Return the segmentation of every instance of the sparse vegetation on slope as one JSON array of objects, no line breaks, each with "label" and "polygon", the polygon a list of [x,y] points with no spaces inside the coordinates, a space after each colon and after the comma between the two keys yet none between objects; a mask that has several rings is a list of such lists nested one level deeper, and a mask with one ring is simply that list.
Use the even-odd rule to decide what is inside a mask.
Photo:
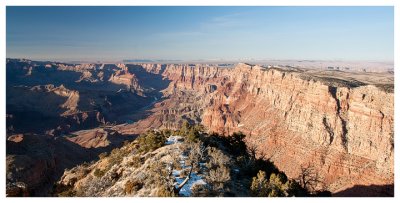
[{"label": "sparse vegetation on slope", "polygon": [[138,137],[139,152],[146,152],[153,151],[161,147],[165,144],[166,140],[165,134],[166,136],[166,134],[155,131],[147,131],[147,132]]},{"label": "sparse vegetation on slope", "polygon": [[[273,163],[260,157],[257,148],[247,146],[245,142],[245,135],[239,132],[226,137],[215,134],[208,134],[203,131],[201,126],[191,126],[187,123],[182,125],[181,129],[175,131],[165,130],[146,132],[130,143],[126,143],[122,148],[115,149],[108,155],[102,154],[99,161],[85,167],[75,168],[66,172],[58,184],[57,196],[156,196],[163,197],[186,196],[305,196],[311,194],[295,180],[289,180],[285,174],[276,169]],[[92,171],[85,174],[76,172],[79,170]],[[73,179],[73,183],[66,181]]]}]

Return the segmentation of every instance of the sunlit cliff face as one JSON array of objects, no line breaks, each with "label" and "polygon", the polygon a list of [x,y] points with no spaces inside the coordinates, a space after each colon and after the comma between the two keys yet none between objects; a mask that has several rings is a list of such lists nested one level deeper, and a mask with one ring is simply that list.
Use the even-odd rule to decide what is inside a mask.
[{"label": "sunlit cliff face", "polygon": [[[239,64],[229,68],[216,65],[146,64],[96,64],[86,65],[50,64],[29,61],[7,63],[7,136],[32,132],[60,137],[66,135],[68,142],[75,144],[72,148],[79,146],[86,148],[107,147],[150,129],[178,129],[184,120],[204,125],[209,132],[217,132],[226,136],[241,130],[247,135],[246,142],[257,147],[259,155],[271,160],[290,177],[297,177],[303,167],[312,166],[318,169],[324,187],[335,193],[357,185],[389,185],[394,183],[393,175],[394,95],[389,85],[360,80],[351,80],[340,73],[321,75],[310,71],[293,68],[265,67],[246,64]],[[29,115],[35,115],[39,118],[51,118],[37,126],[34,119],[19,117],[27,110],[31,110]],[[7,153],[10,167],[19,160],[11,157],[15,151],[7,149]],[[38,164],[37,169],[54,171],[60,169],[52,164],[47,165],[51,170]],[[18,151],[20,142],[14,142],[6,146]],[[64,145],[58,141],[54,150]],[[362,73],[353,73],[355,78]],[[107,126],[108,130],[97,129]],[[36,176],[38,180],[46,177]],[[378,191],[370,190],[371,194]],[[73,160],[75,164],[80,160]]]}]

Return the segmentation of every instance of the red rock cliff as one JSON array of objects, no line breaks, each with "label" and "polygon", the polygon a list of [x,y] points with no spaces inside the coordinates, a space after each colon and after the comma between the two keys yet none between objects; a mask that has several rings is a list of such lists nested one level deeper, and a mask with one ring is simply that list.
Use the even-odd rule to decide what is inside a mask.
[{"label": "red rock cliff", "polygon": [[236,131],[242,131],[248,135],[248,142],[254,144],[283,171],[293,178],[298,176],[302,167],[312,166],[319,171],[319,175],[323,178],[324,186],[334,193],[356,185],[376,185],[393,184],[393,170],[394,98],[393,93],[387,93],[376,87],[371,85],[356,87],[350,87],[335,80],[309,78],[297,71],[287,71],[244,64],[239,64],[234,68],[222,68],[206,65],[168,65],[164,67],[158,65],[148,64],[142,66],[148,71],[160,74],[172,81],[167,91],[172,94],[177,91],[193,92],[198,96],[202,96],[202,101],[195,102],[197,107],[199,102],[203,105],[201,121],[209,130],[225,134],[230,134]]}]

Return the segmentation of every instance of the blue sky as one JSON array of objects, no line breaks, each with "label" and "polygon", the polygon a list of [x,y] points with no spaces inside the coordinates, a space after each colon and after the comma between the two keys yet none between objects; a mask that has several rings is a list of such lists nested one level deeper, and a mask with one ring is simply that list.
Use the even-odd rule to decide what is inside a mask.
[{"label": "blue sky", "polygon": [[298,59],[321,60],[366,60],[393,61],[394,53],[394,36],[393,7],[6,7],[6,29],[7,57],[47,60],[111,60],[134,59],[176,59],[180,60],[221,59],[227,60],[248,58],[261,59]]}]

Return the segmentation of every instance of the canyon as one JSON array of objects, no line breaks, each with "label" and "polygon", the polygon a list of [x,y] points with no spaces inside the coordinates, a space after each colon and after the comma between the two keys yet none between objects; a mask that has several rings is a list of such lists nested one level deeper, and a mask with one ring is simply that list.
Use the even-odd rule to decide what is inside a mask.
[{"label": "canyon", "polygon": [[[179,129],[185,120],[191,124],[201,124],[210,133],[215,132],[227,137],[240,131],[246,134],[246,143],[256,149],[257,155],[272,162],[290,178],[297,178],[304,167],[315,168],[322,183],[318,187],[329,191],[335,196],[394,196],[394,77],[391,71],[372,72],[312,69],[282,66],[255,65],[242,63],[229,67],[210,64],[72,64],[53,62],[43,62],[19,59],[7,59],[6,75],[7,147],[7,196],[47,196],[52,189],[50,185],[60,178],[64,171],[84,162],[94,161],[99,154],[121,146],[124,141],[133,139],[150,129]],[[67,152],[72,156],[65,156]]]}]

